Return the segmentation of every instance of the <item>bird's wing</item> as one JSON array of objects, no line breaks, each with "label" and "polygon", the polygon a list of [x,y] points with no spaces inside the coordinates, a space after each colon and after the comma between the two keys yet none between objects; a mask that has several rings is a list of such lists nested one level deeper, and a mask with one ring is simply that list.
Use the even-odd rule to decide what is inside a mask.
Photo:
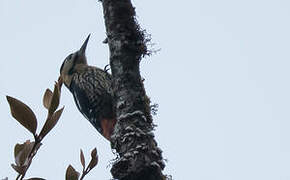
[{"label": "bird's wing", "polygon": [[102,133],[101,122],[104,118],[109,119],[114,117],[113,106],[112,101],[113,103],[113,95],[111,83],[111,75],[100,69],[92,66],[88,66],[85,70],[74,75],[70,86],[70,90],[74,97],[75,102],[79,110],[91,123],[98,131]]},{"label": "bird's wing", "polygon": [[74,81],[72,81],[70,89],[73,95],[75,103],[76,103],[77,107],[79,110],[87,120],[89,120],[94,127],[101,133],[102,133],[101,125],[100,124],[99,119],[97,119],[97,118],[94,105],[96,103],[97,99],[93,99],[90,95],[91,94],[86,87],[88,84],[87,82],[83,81],[77,81],[77,83],[74,79]]}]

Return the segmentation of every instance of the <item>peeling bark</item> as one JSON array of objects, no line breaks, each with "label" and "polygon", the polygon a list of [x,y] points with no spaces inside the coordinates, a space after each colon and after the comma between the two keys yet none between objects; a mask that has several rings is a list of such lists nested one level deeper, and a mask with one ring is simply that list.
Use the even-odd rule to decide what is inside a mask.
[{"label": "peeling bark", "polygon": [[157,143],[154,139],[152,119],[150,110],[148,97],[146,95],[142,80],[140,74],[139,64],[142,57],[148,54],[144,32],[140,28],[135,18],[135,10],[132,5],[130,0],[102,0],[107,36],[110,52],[110,63],[113,77],[115,97],[114,98],[116,109],[116,113],[118,121],[116,125],[115,130],[112,136],[111,145],[114,150],[118,153],[119,157],[113,165],[111,172],[114,178],[122,180],[161,180],[165,178],[161,171],[165,168],[162,156],[162,151],[157,147]]}]

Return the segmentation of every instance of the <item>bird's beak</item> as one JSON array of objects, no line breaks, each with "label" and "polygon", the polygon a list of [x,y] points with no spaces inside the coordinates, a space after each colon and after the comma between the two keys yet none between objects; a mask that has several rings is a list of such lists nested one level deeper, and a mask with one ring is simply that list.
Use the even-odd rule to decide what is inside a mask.
[{"label": "bird's beak", "polygon": [[81,47],[79,51],[81,54],[85,54],[86,48],[91,34],[90,33]]}]

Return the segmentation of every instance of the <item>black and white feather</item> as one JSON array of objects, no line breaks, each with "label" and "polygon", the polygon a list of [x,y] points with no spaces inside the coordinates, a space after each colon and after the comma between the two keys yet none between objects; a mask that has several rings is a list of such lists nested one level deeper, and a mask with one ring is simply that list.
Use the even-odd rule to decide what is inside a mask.
[{"label": "black and white feather", "polygon": [[87,66],[84,71],[80,73],[76,73],[73,75],[71,83],[69,89],[73,95],[76,104],[79,110],[102,135],[102,130],[100,120],[104,118],[112,118],[114,113],[113,112],[113,95],[111,81],[111,75],[101,69],[91,66]]}]

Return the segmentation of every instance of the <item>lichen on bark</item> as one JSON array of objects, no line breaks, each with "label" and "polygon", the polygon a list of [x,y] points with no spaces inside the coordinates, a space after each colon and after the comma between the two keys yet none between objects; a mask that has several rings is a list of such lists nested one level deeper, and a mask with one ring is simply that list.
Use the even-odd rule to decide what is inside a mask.
[{"label": "lichen on bark", "polygon": [[141,29],[135,18],[135,9],[132,5],[130,0],[102,0],[103,9],[108,43],[110,51],[110,63],[113,77],[114,95],[114,103],[116,108],[117,122],[114,132],[112,136],[111,146],[118,153],[119,157],[113,165],[111,172],[114,178],[124,180],[146,180],[159,180],[164,179],[162,172],[165,166],[162,156],[162,152],[154,138],[153,129],[152,117],[150,113],[150,101],[146,95],[143,81],[140,75],[139,63],[142,58],[149,53],[146,44],[148,40],[145,35],[145,31]]}]

